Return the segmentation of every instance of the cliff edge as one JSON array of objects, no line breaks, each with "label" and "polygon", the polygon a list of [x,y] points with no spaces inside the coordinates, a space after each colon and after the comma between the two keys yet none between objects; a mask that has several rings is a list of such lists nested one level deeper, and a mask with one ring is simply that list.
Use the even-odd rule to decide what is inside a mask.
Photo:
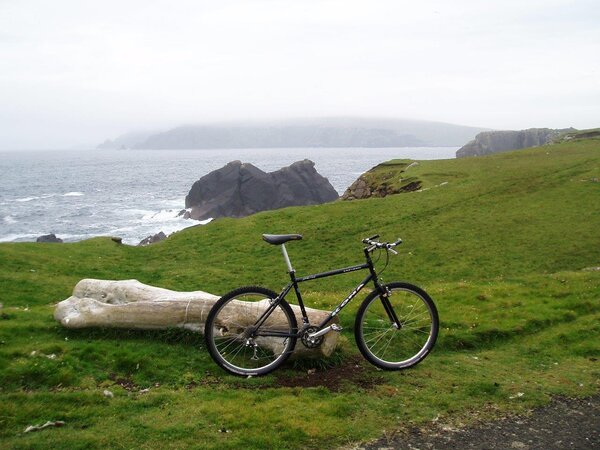
[{"label": "cliff edge", "polygon": [[518,131],[487,131],[477,134],[474,140],[470,141],[456,152],[457,158],[471,156],[480,156],[498,152],[502,152],[543,145],[551,142],[564,132],[569,131],[573,131],[573,129],[565,129],[534,128]]}]

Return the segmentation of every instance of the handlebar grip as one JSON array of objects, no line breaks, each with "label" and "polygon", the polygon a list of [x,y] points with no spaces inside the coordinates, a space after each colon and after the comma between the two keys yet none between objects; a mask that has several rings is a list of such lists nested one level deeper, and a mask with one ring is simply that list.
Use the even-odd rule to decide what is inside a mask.
[{"label": "handlebar grip", "polygon": [[377,234],[368,238],[363,239],[362,242],[365,244],[370,244],[370,240],[371,241],[378,238],[380,236]]},{"label": "handlebar grip", "polygon": [[403,242],[401,238],[397,238],[399,239],[395,242],[394,243],[393,245],[396,246],[402,243]]}]

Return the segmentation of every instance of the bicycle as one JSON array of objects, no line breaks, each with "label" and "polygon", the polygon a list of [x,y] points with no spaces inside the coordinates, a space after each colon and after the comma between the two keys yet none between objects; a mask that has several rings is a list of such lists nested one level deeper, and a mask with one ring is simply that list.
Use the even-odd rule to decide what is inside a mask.
[{"label": "bicycle", "polygon": [[[296,276],[285,246],[285,242],[303,239],[301,234],[276,235],[262,234],[263,240],[272,245],[281,245],[291,282],[278,294],[271,290],[256,286],[241,287],[226,294],[218,300],[210,310],[205,326],[205,339],[210,355],[220,367],[235,375],[248,376],[264,375],[278,368],[293,352],[299,338],[306,347],[313,348],[320,346],[325,334],[331,332],[339,332],[343,329],[336,324],[327,325],[369,282],[373,282],[374,288],[366,297],[359,308],[355,319],[354,332],[357,345],[364,358],[377,367],[386,370],[399,370],[411,367],[422,361],[431,351],[437,338],[439,327],[438,312],[432,299],[423,289],[405,282],[396,282],[381,284],[371,256],[375,250],[386,251],[386,265],[379,273],[383,273],[389,262],[389,253],[398,254],[394,249],[402,240],[391,243],[377,241],[378,235],[363,240],[366,263],[301,277]],[[359,271],[368,270],[368,274],[348,296],[318,325],[310,324],[298,284],[307,281]],[[285,297],[293,288],[302,314],[302,326],[298,329],[296,317]]]}]

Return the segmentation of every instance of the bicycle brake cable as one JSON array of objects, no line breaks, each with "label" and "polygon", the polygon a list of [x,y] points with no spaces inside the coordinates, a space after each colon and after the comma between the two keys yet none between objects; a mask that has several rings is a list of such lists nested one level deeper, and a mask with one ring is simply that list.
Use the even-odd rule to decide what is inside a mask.
[{"label": "bicycle brake cable", "polygon": [[387,248],[386,249],[386,259],[385,264],[383,268],[379,273],[379,275],[380,275],[385,271],[388,266],[389,262],[389,252]]},{"label": "bicycle brake cable", "polygon": [[377,258],[374,262],[373,264],[376,265],[380,259],[381,257],[381,250],[383,249],[378,249],[379,251],[377,254]]}]

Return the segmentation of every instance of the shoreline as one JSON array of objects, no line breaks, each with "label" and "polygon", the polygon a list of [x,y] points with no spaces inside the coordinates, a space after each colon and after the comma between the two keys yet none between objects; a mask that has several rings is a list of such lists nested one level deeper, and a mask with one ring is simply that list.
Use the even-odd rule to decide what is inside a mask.
[{"label": "shoreline", "polygon": [[[314,161],[317,172],[326,177],[340,195],[362,174],[383,161],[400,158],[424,160],[454,158],[456,147],[420,147],[410,148],[357,149],[353,148],[283,149],[233,149],[224,151],[188,150],[69,151],[12,152],[9,157],[0,158],[0,168],[7,176],[3,178],[0,196],[0,242],[31,242],[41,235],[54,233],[69,243],[98,236],[122,236],[127,243],[137,243],[145,237],[160,231],[170,234],[190,226],[176,215],[184,206],[184,197],[196,180],[234,160],[248,162],[269,173],[305,158]],[[63,176],[68,172],[76,176]]]}]

